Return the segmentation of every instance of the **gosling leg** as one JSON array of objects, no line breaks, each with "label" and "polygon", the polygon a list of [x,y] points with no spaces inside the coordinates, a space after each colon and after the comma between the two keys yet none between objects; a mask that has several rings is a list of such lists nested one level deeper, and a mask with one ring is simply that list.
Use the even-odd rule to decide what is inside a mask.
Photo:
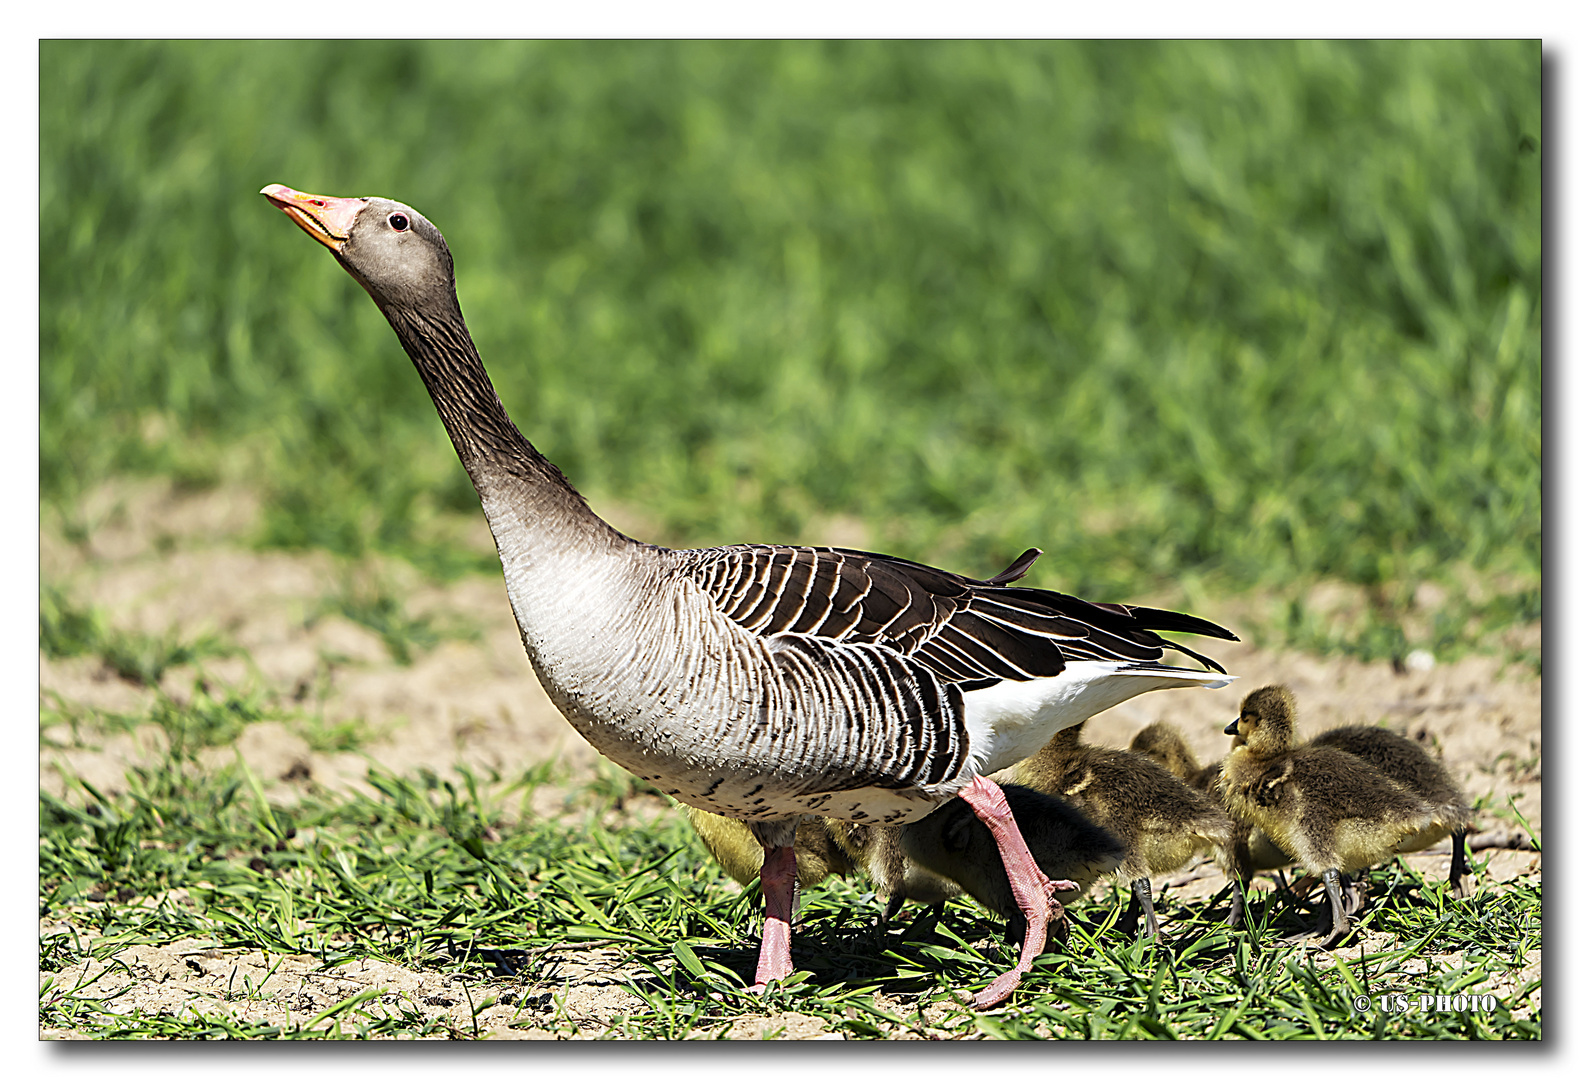
[{"label": "gosling leg", "polygon": [[1328,898],[1331,917],[1331,932],[1321,943],[1321,947],[1326,948],[1332,947],[1345,937],[1349,930],[1349,921],[1340,892],[1339,879],[1340,875],[1337,869],[1331,868],[1323,871],[1322,878]]},{"label": "gosling leg", "polygon": [[1144,917],[1144,925],[1140,937],[1151,938],[1158,936],[1158,927],[1152,898],[1150,878],[1144,876],[1136,879],[1132,884],[1133,899],[1140,904]]},{"label": "gosling leg", "polygon": [[1468,871],[1466,848],[1467,831],[1463,829],[1453,833],[1451,843],[1452,848],[1451,863],[1448,879],[1453,896],[1457,899],[1468,899],[1472,894],[1472,887],[1467,879]]},{"label": "gosling leg", "polygon": [[1130,936],[1136,932],[1140,915],[1140,898],[1133,884],[1130,897],[1126,910],[1117,922],[1115,927],[1117,931],[1126,936]]},{"label": "gosling leg", "polygon": [[1353,917],[1358,915],[1365,909],[1368,897],[1368,884],[1365,878],[1354,878],[1346,874],[1340,874],[1340,883],[1346,916]]},{"label": "gosling leg", "polygon": [[1226,922],[1227,929],[1237,929],[1241,924],[1244,916],[1245,902],[1245,888],[1239,877],[1235,875],[1230,875],[1231,899],[1229,912]]},{"label": "gosling leg", "polygon": [[1251,868],[1251,858],[1247,838],[1250,832],[1243,832],[1239,825],[1228,861],[1221,866],[1232,886],[1231,906],[1226,922],[1228,928],[1233,930],[1240,926],[1244,918],[1246,895],[1255,873]]},{"label": "gosling leg", "polygon": [[914,917],[911,923],[901,935],[901,941],[911,941],[918,940],[931,935],[943,915],[945,905],[945,901],[940,901],[928,906],[926,910]]}]

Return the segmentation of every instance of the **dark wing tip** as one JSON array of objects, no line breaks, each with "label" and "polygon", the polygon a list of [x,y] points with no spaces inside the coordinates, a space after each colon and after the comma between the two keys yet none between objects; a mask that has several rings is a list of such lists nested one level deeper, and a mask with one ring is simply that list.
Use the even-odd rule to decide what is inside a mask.
[{"label": "dark wing tip", "polygon": [[1152,608],[1126,606],[1126,610],[1145,629],[1191,633],[1231,641],[1240,641],[1239,637],[1226,628],[1201,618],[1184,613]]},{"label": "dark wing tip", "polygon": [[1180,652],[1196,660],[1211,669],[1221,674],[1227,674],[1226,669],[1218,662],[1212,658],[1173,641],[1165,640],[1166,647]]}]

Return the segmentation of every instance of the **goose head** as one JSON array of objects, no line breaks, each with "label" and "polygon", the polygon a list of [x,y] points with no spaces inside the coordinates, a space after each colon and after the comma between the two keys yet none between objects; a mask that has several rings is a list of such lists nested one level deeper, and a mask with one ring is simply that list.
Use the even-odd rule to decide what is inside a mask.
[{"label": "goose head", "polygon": [[1294,740],[1295,712],[1295,699],[1290,690],[1282,685],[1270,685],[1253,691],[1243,700],[1238,717],[1223,730],[1225,734],[1235,736],[1238,744],[1243,743],[1255,756],[1262,757],[1282,752],[1290,747]]},{"label": "goose head", "polygon": [[387,314],[392,307],[434,315],[457,311],[452,258],[441,232],[421,214],[405,204],[379,197],[331,197],[305,193],[274,183],[259,192],[313,238],[331,250],[341,264]]}]

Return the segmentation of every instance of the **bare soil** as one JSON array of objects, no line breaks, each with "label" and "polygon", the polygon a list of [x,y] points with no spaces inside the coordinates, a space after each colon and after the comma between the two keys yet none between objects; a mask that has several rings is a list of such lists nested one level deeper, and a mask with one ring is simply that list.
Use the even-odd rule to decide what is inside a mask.
[{"label": "bare soil", "polygon": [[[41,578],[106,611],[115,627],[191,638],[210,631],[242,647],[246,655],[201,662],[207,683],[273,689],[333,722],[353,719],[375,733],[358,752],[320,753],[283,724],[259,723],[247,727],[235,746],[275,799],[289,802],[308,783],[358,789],[370,764],[398,773],[463,764],[512,776],[533,763],[557,759],[570,785],[592,776],[597,757],[547,700],[526,660],[500,580],[481,576],[436,588],[398,562],[346,566],[327,554],[253,550],[245,540],[255,526],[257,500],[234,488],[192,494],[153,480],[105,487],[82,504],[89,538],[76,544],[63,539],[62,523],[45,514],[40,549]],[[1092,742],[1123,747],[1144,725],[1166,717],[1181,728],[1203,761],[1220,757],[1228,745],[1221,732],[1245,691],[1270,682],[1285,682],[1297,694],[1307,735],[1344,723],[1377,722],[1435,745],[1469,794],[1496,809],[1515,803],[1541,837],[1541,681],[1522,666],[1479,655],[1451,664],[1403,666],[1292,653],[1249,642],[1203,646],[1241,680],[1219,692],[1175,691],[1144,695],[1095,718],[1086,729]],[[197,939],[126,949],[95,986],[125,1009],[228,1011],[245,1021],[303,1022],[334,1003],[369,989],[450,1025],[457,1034],[510,1038],[592,1037],[638,1003],[621,985],[636,974],[615,949],[569,949],[561,959],[554,1003],[517,989],[475,1016],[472,989],[445,972],[414,970],[370,960],[323,971],[314,959],[225,950]],[[119,791],[127,767],[159,756],[164,733],[151,723],[87,747],[44,751],[39,784],[59,796],[73,774],[106,791]],[[338,614],[325,614],[326,597],[376,585],[404,601],[407,613],[457,633],[400,666],[378,634]],[[40,702],[74,702],[130,714],[149,705],[157,691],[120,679],[95,657],[53,661],[40,655]],[[734,1037],[839,1038],[814,1018],[778,1013],[735,1023]],[[1531,851],[1495,850],[1479,888],[1541,873],[1541,856]],[[1162,884],[1176,897],[1209,897],[1223,885],[1214,867],[1205,864]],[[157,692],[180,698],[193,694],[197,667],[168,670]],[[456,523],[457,542],[493,550],[481,516]],[[1410,862],[1438,877],[1447,871],[1447,850],[1410,856]],[[1192,610],[1232,625],[1252,601],[1213,610],[1199,603]],[[60,981],[98,976],[106,964],[92,960],[53,975]],[[535,798],[534,809],[553,814],[558,793],[546,787]],[[1540,648],[1540,628],[1520,630],[1522,648]],[[1487,814],[1484,827],[1509,830],[1514,822]],[[1364,938],[1338,955],[1380,947]],[[44,1030],[44,1038],[83,1037],[68,1030]],[[233,749],[211,750],[217,762],[232,760]],[[40,932],[57,933],[68,923],[50,921]],[[266,993],[236,995],[244,983]]]}]

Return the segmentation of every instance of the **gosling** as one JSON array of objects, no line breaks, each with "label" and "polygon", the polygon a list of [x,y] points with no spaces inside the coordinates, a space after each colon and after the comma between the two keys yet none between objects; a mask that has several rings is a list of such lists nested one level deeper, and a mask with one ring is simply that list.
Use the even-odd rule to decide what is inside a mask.
[{"label": "gosling", "polygon": [[1209,792],[1217,778],[1221,762],[1214,762],[1206,766],[1201,766],[1178,728],[1169,722],[1160,720],[1145,727],[1134,736],[1128,748],[1131,753],[1147,756],[1194,789]]},{"label": "gosling", "polygon": [[1462,790],[1441,763],[1416,742],[1378,726],[1352,725],[1323,732],[1311,740],[1311,745],[1332,747],[1355,755],[1418,796],[1434,808],[1436,816],[1434,825],[1406,841],[1395,850],[1402,853],[1424,850],[1449,836],[1451,840],[1451,863],[1447,881],[1456,899],[1465,899],[1472,893],[1467,876],[1466,838],[1474,823],[1474,814]]},{"label": "gosling", "polygon": [[[1179,730],[1167,721],[1156,721],[1134,735],[1129,747],[1130,752],[1147,756],[1194,789],[1219,800],[1217,786],[1222,760],[1204,766],[1200,765]],[[1254,827],[1248,820],[1231,815],[1232,833],[1230,872],[1239,886],[1232,891],[1231,907],[1226,923],[1232,929],[1240,925],[1243,917],[1243,898],[1253,877],[1259,872],[1282,869],[1293,861],[1290,855],[1273,843],[1262,830]],[[1355,894],[1347,892],[1347,901]]]},{"label": "gosling", "polygon": [[[955,883],[987,909],[1007,919],[1007,936],[1015,943],[1025,939],[1026,921],[1013,897],[996,843],[987,829],[967,805],[956,798],[927,817],[894,830],[907,863]],[[1056,885],[1053,897],[1057,909],[1083,895],[1095,880],[1117,872],[1126,854],[1121,840],[1064,799],[1013,783],[1003,785],[1014,816],[1040,869]],[[1050,936],[1063,939],[1067,923],[1062,919],[1050,922]]]},{"label": "gosling", "polygon": [[[714,858],[731,878],[744,885],[760,880],[763,849],[744,823],[687,806],[686,810],[694,829]],[[797,828],[794,843],[796,855],[798,900],[800,891],[819,883],[832,874],[843,876],[851,874],[855,868],[845,850],[840,847],[821,819],[802,822]]]},{"label": "gosling", "polygon": [[1211,851],[1233,885],[1232,915],[1237,915],[1243,905],[1232,861],[1234,826],[1229,816],[1208,795],[1187,786],[1150,758],[1116,749],[1081,744],[1082,722],[1061,731],[1039,752],[1005,772],[1012,781],[1071,801],[1119,839],[1126,853],[1114,876],[1118,886],[1131,888],[1132,898],[1121,924],[1127,933],[1136,928],[1139,908],[1144,918],[1142,937],[1156,936],[1158,930],[1149,877],[1177,870],[1199,851]]},{"label": "gosling", "polygon": [[[995,840],[969,807],[956,798],[925,818],[902,826],[861,825],[830,819],[814,819],[797,826],[798,890],[812,886],[832,873],[844,876],[858,870],[871,880],[886,903],[879,925],[886,925],[907,901],[928,905],[936,918],[945,901],[965,892],[1007,921],[1007,933],[1019,942],[1025,935],[1025,921],[1012,895]],[[1006,798],[1036,862],[1055,886],[1053,897],[1057,907],[1082,895],[1094,880],[1115,870],[1124,851],[1118,840],[1065,801],[1013,784],[1006,784]],[[758,879],[763,849],[743,823],[688,807],[692,824],[714,857],[731,877],[745,885]],[[1063,917],[1051,921],[1051,934],[1063,939],[1066,926]]]},{"label": "gosling", "polygon": [[1339,877],[1385,860],[1420,833],[1434,827],[1436,814],[1428,803],[1358,757],[1332,747],[1296,745],[1294,697],[1286,687],[1275,685],[1254,690],[1243,700],[1238,718],[1224,729],[1235,741],[1220,770],[1219,790],[1232,815],[1249,820],[1310,873],[1321,878],[1329,900],[1330,932],[1320,944],[1331,947],[1349,932],[1349,919],[1340,894]]},{"label": "gosling", "polygon": [[[845,877],[859,872],[873,882],[876,892],[887,900],[878,924],[883,929],[907,901],[928,905],[936,916],[945,901],[962,893],[961,886],[907,859],[901,849],[899,826],[866,826],[815,817],[798,824],[795,839],[797,862],[796,905],[799,909],[801,892],[832,875]],[[746,886],[759,880],[764,849],[744,823],[690,807],[686,808],[694,828],[719,865],[736,881]]]}]

